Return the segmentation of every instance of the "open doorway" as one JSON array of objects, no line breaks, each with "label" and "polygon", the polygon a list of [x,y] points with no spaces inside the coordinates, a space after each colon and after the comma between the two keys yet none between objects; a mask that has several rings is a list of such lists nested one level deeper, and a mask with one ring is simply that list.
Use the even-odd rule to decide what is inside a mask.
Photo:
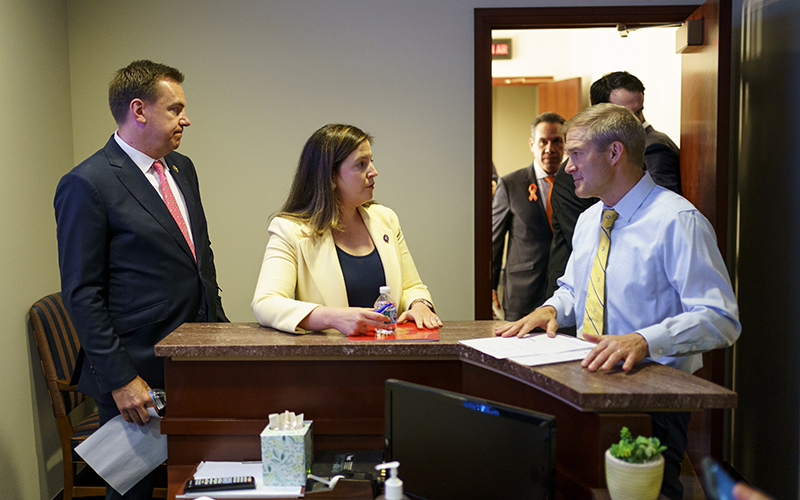
[{"label": "open doorway", "polygon": [[[728,230],[728,147],[730,139],[730,6],[715,0],[708,0],[704,5],[538,8],[478,8],[474,10],[475,157],[474,208],[475,232],[475,257],[474,266],[475,288],[474,303],[475,319],[491,319],[491,202],[492,150],[492,63],[490,50],[493,30],[599,28],[615,28],[624,24],[628,30],[682,22],[690,18],[706,19],[704,46],[692,51],[689,61],[682,55],[681,144],[681,164],[691,164],[693,170],[680,172],[684,194],[715,226],[723,256],[727,255]],[[688,161],[684,162],[684,154],[693,155]],[[687,89],[691,89],[690,97],[686,98]],[[687,78],[693,84],[686,86]]]},{"label": "open doorway", "polygon": [[[732,240],[736,237],[735,225],[731,220],[735,212],[731,207],[735,182],[730,173],[731,115],[731,4],[724,0],[708,0],[701,5],[542,8],[474,9],[475,157],[475,268],[475,320],[491,319],[491,192],[492,150],[492,80],[490,48],[493,30],[530,29],[613,28],[623,24],[629,29],[703,19],[703,44],[683,53],[681,57],[680,139],[681,153],[681,182],[683,193],[710,221],[715,230],[722,255],[727,260],[730,274],[735,280],[735,273],[731,265]],[[689,453],[693,460],[708,455],[722,459],[724,416],[722,410],[706,410],[702,417],[692,419]],[[726,385],[726,351],[718,350],[704,355],[704,367],[698,375],[721,385]]]},{"label": "open doorway", "polygon": [[[492,30],[492,48],[502,47],[502,51],[492,51],[492,164],[498,177],[529,168],[532,161],[530,124],[542,112],[554,112],[568,119],[590,105],[589,92],[592,82],[612,71],[625,70],[639,77],[646,85],[645,115],[650,123],[678,143],[680,139],[680,116],[681,56],[675,52],[675,35],[679,25],[671,24],[634,30],[611,28],[500,30]],[[506,251],[494,241],[493,252],[502,251],[502,256],[493,254],[493,259],[501,259],[505,268]],[[494,317],[503,318],[502,308],[494,301]],[[497,289],[499,297],[503,297],[504,280],[500,278]]]},{"label": "open doorway", "polygon": [[[492,39],[510,40],[511,59],[492,59],[492,160],[500,177],[531,163],[531,155],[528,143],[530,122],[541,112],[554,111],[569,119],[573,114],[589,105],[589,88],[592,82],[612,71],[625,70],[637,76],[646,86],[645,115],[649,122],[680,146],[681,57],[675,51],[675,34],[678,26],[650,28],[623,32],[623,37],[617,28],[509,30],[492,30]],[[561,106],[556,110],[543,94],[551,87],[563,83],[577,86],[578,102],[570,108]],[[567,92],[558,88],[559,93]]]}]

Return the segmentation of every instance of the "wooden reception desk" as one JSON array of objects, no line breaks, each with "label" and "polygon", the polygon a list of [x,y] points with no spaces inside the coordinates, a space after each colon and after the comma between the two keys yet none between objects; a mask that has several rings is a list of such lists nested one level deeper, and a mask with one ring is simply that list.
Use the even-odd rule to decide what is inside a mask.
[{"label": "wooden reception desk", "polygon": [[384,380],[393,378],[458,392],[555,415],[557,424],[557,487],[561,498],[591,499],[591,488],[604,488],[603,452],[618,437],[623,424],[635,434],[650,435],[650,411],[691,411],[736,407],[737,395],[730,390],[657,363],[642,363],[629,372],[590,373],[575,362],[530,368],[507,360],[499,360],[461,344],[459,340],[492,336],[496,321],[446,322],[438,342],[357,342],[338,334],[293,335],[265,328],[255,323],[184,324],[155,347],[156,356],[165,358],[166,389],[169,410],[160,427],[168,437],[170,474],[204,460],[260,460],[259,434],[267,424],[269,414],[286,410],[305,413],[305,417],[314,421],[314,449],[352,450],[382,448],[384,431]]}]

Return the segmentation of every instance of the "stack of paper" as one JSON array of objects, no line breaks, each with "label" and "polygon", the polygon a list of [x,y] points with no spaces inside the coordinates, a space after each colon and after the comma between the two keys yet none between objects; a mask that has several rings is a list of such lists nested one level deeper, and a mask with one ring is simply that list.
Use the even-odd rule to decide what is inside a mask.
[{"label": "stack of paper", "polygon": [[509,359],[527,366],[533,366],[578,360],[583,359],[596,345],[571,336],[558,335],[554,338],[549,338],[545,333],[527,336],[523,338],[514,337],[506,338],[498,337],[461,340],[460,342],[498,359]]},{"label": "stack of paper", "polygon": [[118,492],[123,495],[134,485],[167,459],[167,436],[160,433],[160,419],[152,408],[147,408],[153,418],[143,426],[123,421],[121,414],[108,421],[76,448],[76,452],[111,486]]}]

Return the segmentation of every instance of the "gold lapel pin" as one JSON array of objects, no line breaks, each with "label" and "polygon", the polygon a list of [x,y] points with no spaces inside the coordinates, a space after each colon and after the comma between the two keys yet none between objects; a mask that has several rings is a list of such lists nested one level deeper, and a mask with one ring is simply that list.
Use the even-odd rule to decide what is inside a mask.
[{"label": "gold lapel pin", "polygon": [[178,166],[172,165],[172,168],[174,172],[179,173],[179,169],[176,167]]}]

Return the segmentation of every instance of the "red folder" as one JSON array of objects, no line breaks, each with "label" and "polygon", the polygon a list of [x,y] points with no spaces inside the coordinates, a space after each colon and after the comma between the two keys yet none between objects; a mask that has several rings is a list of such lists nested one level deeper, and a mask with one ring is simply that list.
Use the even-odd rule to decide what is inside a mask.
[{"label": "red folder", "polygon": [[395,334],[383,335],[378,336],[373,332],[367,335],[348,336],[348,339],[352,341],[439,341],[439,333],[438,329],[418,329],[415,322],[411,321],[396,325]]}]

